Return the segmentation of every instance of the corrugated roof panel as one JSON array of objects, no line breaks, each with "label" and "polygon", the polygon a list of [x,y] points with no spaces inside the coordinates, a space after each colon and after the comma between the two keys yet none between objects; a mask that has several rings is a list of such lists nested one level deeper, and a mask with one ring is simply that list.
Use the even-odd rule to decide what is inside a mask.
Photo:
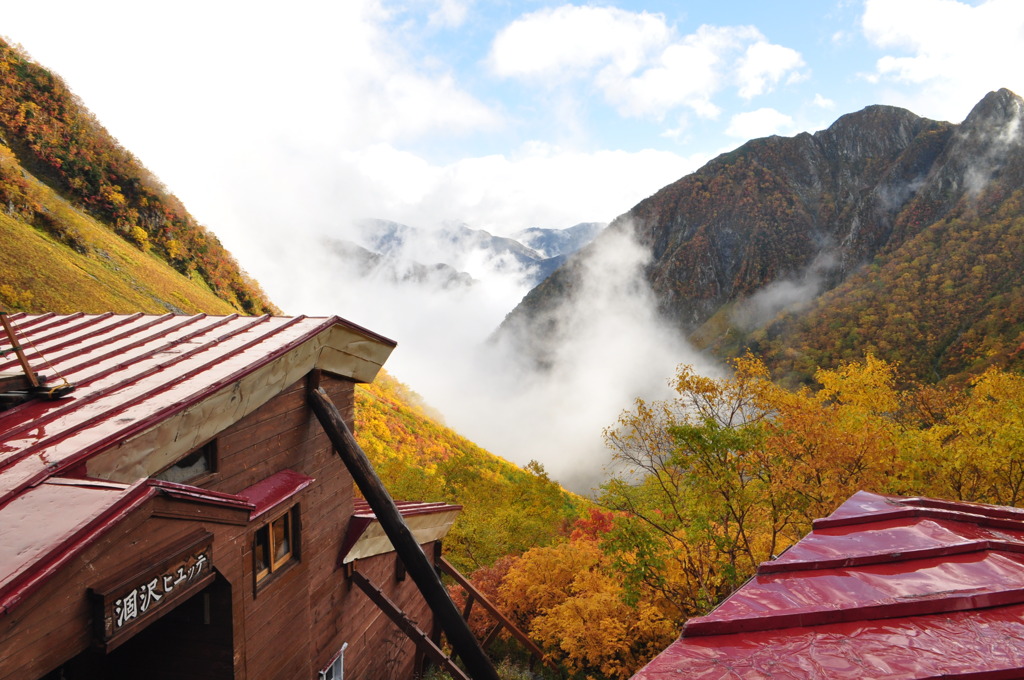
[{"label": "corrugated roof panel", "polygon": [[859,492],[827,519],[815,522],[815,530],[777,559],[762,565],[758,574],[709,614],[687,621],[682,637],[633,677],[637,680],[661,680],[668,678],[933,678],[976,673],[978,678],[1024,677],[1024,514],[1018,509],[915,498],[904,499]]},{"label": "corrugated roof panel", "polygon": [[[6,448],[21,455],[37,452],[58,461],[65,453],[83,452],[86,443],[124,432],[131,426],[162,410],[174,407],[189,396],[216,388],[222,380],[254,358],[243,354],[245,350],[281,329],[273,326],[266,329],[269,333],[257,333],[257,324],[247,318],[248,323],[230,329],[212,328],[210,334],[172,343],[163,343],[162,349],[143,355],[115,356],[101,378],[85,376],[72,395],[56,402],[34,400],[0,415],[0,422],[5,428],[3,439]],[[9,463],[10,454],[0,459],[0,466]],[[78,375],[73,373],[65,377],[74,383]],[[295,339],[287,336],[285,342]],[[54,365],[63,373],[59,364]]]},{"label": "corrugated roof panel", "polygon": [[[57,373],[77,387],[70,395],[57,400],[33,399],[0,413],[0,505],[16,492],[99,452],[126,441],[268,366],[291,357],[295,349],[315,339],[317,344],[279,370],[263,371],[267,380],[283,379],[313,368],[322,348],[340,342],[352,343],[350,347],[379,347],[365,363],[379,366],[394,342],[338,318],[144,315],[32,315],[16,314],[8,316],[35,372],[49,376],[51,385],[58,382]],[[0,371],[20,369],[17,360],[9,358],[0,362]],[[7,345],[6,338],[0,338],[0,347]]]},{"label": "corrugated roof panel", "polygon": [[1024,667],[1024,604],[948,614],[781,629],[749,633],[680,639],[634,676],[632,680],[810,680],[910,680],[964,677],[980,680],[1019,678]]}]

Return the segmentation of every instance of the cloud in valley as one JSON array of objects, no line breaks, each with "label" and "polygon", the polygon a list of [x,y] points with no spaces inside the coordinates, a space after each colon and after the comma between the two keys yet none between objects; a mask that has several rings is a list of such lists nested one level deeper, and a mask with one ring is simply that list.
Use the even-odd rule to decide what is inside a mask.
[{"label": "cloud in valley", "polygon": [[731,321],[739,327],[748,331],[764,326],[782,312],[796,312],[814,300],[823,290],[827,276],[838,264],[836,257],[831,251],[822,251],[799,275],[786,277],[774,281],[756,291],[746,299],[738,303],[731,313]]},{"label": "cloud in valley", "polygon": [[508,259],[488,259],[479,254],[446,253],[439,243],[412,245],[409,251],[428,258],[458,259],[476,282],[471,286],[444,287],[438,284],[401,282],[382,278],[361,279],[326,248],[280,248],[279,261],[294,255],[293,281],[281,303],[300,306],[306,314],[330,314],[344,309],[344,315],[400,342],[385,368],[414,389],[443,414],[448,425],[493,452],[521,465],[538,459],[555,478],[581,492],[588,492],[602,480],[609,457],[601,434],[636,397],[663,398],[669,394],[667,382],[680,362],[704,362],[659,318],[641,270],[649,255],[625,233],[601,240],[603,245],[587,260],[578,301],[557,311],[564,331],[552,348],[553,368],[548,372],[534,370],[531,357],[520,355],[514,347],[488,342],[489,336],[531,287],[525,272]]},{"label": "cloud in valley", "polygon": [[521,356],[516,344],[488,344],[461,355],[462,360],[448,367],[448,381],[424,380],[424,384],[443,384],[449,393],[433,397],[460,430],[519,464],[538,459],[554,477],[578,491],[587,492],[604,479],[611,454],[603,444],[602,433],[638,395],[650,399],[669,397],[668,381],[679,363],[695,363],[708,373],[718,370],[687,346],[676,331],[668,327],[656,312],[654,299],[642,272],[650,253],[637,244],[627,229],[604,234],[584,261],[574,300],[551,312],[558,318],[560,332],[551,344],[541,350],[551,359],[548,370],[534,370],[532,356]]}]

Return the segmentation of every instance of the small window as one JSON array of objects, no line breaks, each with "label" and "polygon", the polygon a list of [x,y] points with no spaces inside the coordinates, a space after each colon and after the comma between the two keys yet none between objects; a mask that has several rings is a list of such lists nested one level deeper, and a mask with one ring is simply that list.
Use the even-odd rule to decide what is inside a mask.
[{"label": "small window", "polygon": [[255,578],[257,587],[270,576],[282,569],[289,563],[297,558],[297,540],[298,530],[295,519],[296,513],[294,508],[255,531],[253,549]]},{"label": "small window", "polygon": [[318,680],[343,680],[344,676],[344,653],[349,643],[344,643],[342,647],[328,665],[318,673]]},{"label": "small window", "polygon": [[202,477],[215,472],[215,441],[211,441],[185,457],[173,465],[153,477],[165,481],[180,483],[191,482]]}]

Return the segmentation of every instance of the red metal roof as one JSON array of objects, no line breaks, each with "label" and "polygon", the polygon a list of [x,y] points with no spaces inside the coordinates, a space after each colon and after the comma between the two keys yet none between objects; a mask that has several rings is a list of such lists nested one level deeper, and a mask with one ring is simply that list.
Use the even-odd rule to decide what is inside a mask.
[{"label": "red metal roof", "polygon": [[[390,348],[396,343],[339,318],[210,316],[94,315],[13,315],[8,316],[29,356],[34,371],[54,379],[55,372],[77,387],[69,396],[53,401],[34,399],[0,413],[0,507],[24,488],[70,470],[95,454],[127,441],[175,414],[179,414],[337,326],[354,330],[361,336]],[[0,373],[18,370],[16,358],[0,359]],[[7,346],[6,338],[0,338],[0,346]]]},{"label": "red metal roof", "polygon": [[144,503],[159,494],[179,500],[240,509],[247,515],[256,508],[247,498],[154,479],[141,480],[131,485],[95,480],[53,478],[24,492],[0,509],[0,615],[6,614],[53,575],[65,564]]},{"label": "red metal roof", "polygon": [[1024,677],[1024,510],[919,498],[899,498],[859,492],[828,518],[816,521],[812,532],[777,559],[760,565],[757,575],[706,616],[689,620],[680,639],[634,676],[634,680],[661,680],[669,678],[937,678],[970,674],[971,678]]},{"label": "red metal roof", "polygon": [[[33,371],[49,378],[49,385],[59,384],[59,375],[77,387],[69,395],[53,400],[36,398],[0,412],[0,616],[6,613],[66,563],[139,506],[155,496],[235,509],[244,519],[271,508],[307,486],[312,479],[285,469],[235,496],[149,478],[145,465],[118,469],[121,454],[136,462],[186,455],[195,438],[211,437],[316,367],[359,380],[370,380],[396,343],[339,318],[226,317],[193,316],[8,314]],[[5,334],[0,334],[0,374],[22,371]],[[106,463],[110,476],[98,480],[88,466],[116,452]]]},{"label": "red metal roof", "polygon": [[282,470],[239,492],[239,496],[253,504],[250,519],[254,520],[291,498],[314,482],[314,478],[287,469]]}]

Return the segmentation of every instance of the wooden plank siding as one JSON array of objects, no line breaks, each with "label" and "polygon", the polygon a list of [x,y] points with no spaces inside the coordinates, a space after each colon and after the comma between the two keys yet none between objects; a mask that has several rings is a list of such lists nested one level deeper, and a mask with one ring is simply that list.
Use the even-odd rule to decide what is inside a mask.
[{"label": "wooden plank siding", "polygon": [[[96,643],[89,589],[131,569],[130,558],[156,553],[200,529],[213,535],[212,564],[218,579],[202,593],[215,610],[208,623],[196,623],[197,604],[174,603],[150,628],[149,640],[158,637],[179,652],[160,656],[160,672],[146,676],[157,678],[192,677],[207,680],[230,676],[238,680],[313,680],[346,642],[345,671],[346,680],[388,680],[413,677],[416,646],[351,583],[339,561],[342,542],[353,511],[353,480],[305,401],[311,378],[326,390],[350,426],[354,418],[354,382],[320,374],[294,382],[266,404],[216,435],[216,472],[202,479],[202,488],[233,495],[286,468],[315,479],[310,485],[258,519],[248,523],[244,509],[211,507],[183,499],[157,495],[119,521],[10,612],[0,617],[0,680],[30,680],[40,678],[66,664],[105,663],[101,652],[89,651]],[[298,506],[300,534],[297,560],[272,575],[256,589],[252,549],[254,532],[286,508]],[[412,579],[398,580],[394,552],[359,561],[359,570],[369,577],[424,630],[432,630],[433,617]],[[147,655],[142,630],[109,657],[139,672],[156,658]],[[202,636],[175,629],[172,623],[179,618],[183,625],[212,626],[206,647]],[[424,547],[428,555],[434,555],[434,543]],[[230,514],[239,525],[224,521]]]}]

